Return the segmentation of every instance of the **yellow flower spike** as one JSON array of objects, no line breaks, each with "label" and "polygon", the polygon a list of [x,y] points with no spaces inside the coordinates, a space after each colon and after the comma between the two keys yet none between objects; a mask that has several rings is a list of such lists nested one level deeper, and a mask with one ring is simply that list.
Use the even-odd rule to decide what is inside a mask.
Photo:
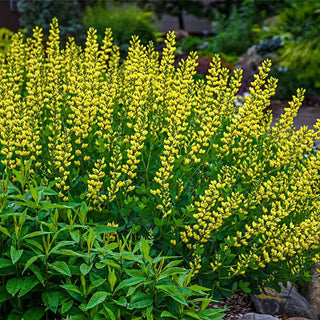
[{"label": "yellow flower spike", "polygon": [[89,200],[95,199],[98,201],[93,201],[93,207],[97,208],[97,209],[101,208],[101,204],[104,203],[106,197],[102,194],[99,193],[101,192],[103,185],[103,180],[105,176],[105,172],[103,170],[105,167],[105,158],[101,158],[103,159],[98,159],[94,164],[94,166],[93,171],[97,172],[95,173],[97,174],[89,174],[89,178],[87,182],[88,186],[88,192],[85,197]]}]

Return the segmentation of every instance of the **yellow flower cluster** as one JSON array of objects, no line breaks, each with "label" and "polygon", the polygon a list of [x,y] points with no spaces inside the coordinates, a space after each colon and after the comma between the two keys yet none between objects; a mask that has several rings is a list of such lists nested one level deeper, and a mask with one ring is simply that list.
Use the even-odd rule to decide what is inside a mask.
[{"label": "yellow flower cluster", "polygon": [[167,137],[164,141],[164,148],[163,155],[160,156],[161,162],[161,166],[156,173],[155,181],[159,184],[159,188],[152,191],[156,196],[158,193],[161,203],[157,206],[163,213],[163,217],[165,217],[171,213],[172,201],[170,197],[170,181],[173,177],[172,172],[174,168],[174,163],[181,155],[180,149],[184,149],[187,142],[185,133],[188,127],[189,122],[188,119],[191,115],[191,111],[193,98],[193,79],[192,77],[195,73],[195,68],[197,65],[197,54],[191,53],[187,60],[179,63],[180,67],[171,82],[171,86],[166,95],[166,97],[168,116],[164,119],[167,123],[167,127],[162,130],[167,133]]},{"label": "yellow flower cluster", "polygon": [[106,166],[105,162],[105,158],[102,158],[97,160],[94,165],[93,172],[92,174],[89,174],[88,187],[87,199],[92,200],[92,207],[89,207],[89,211],[93,209],[93,207],[98,207],[99,210],[101,210],[100,204],[108,198],[105,194],[100,194],[101,189],[102,191],[103,183],[103,178],[105,177],[105,173],[104,170]]},{"label": "yellow flower cluster", "polygon": [[[115,231],[111,233],[106,233],[105,236],[106,241],[107,239],[107,243],[114,242],[116,239],[117,235],[117,231]],[[117,223],[113,222],[112,223],[108,222],[107,225],[107,226],[114,227],[119,227],[119,225]]]}]

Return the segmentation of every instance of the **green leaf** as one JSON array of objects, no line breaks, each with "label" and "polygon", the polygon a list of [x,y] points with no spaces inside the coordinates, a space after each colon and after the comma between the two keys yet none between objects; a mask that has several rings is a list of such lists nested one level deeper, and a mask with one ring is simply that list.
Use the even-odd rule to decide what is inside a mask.
[{"label": "green leaf", "polygon": [[60,287],[61,287],[67,291],[69,292],[72,291],[76,293],[81,294],[81,292],[79,288],[77,286],[73,285],[60,285]]},{"label": "green leaf", "polygon": [[51,249],[50,254],[53,253],[59,253],[59,249],[66,246],[74,245],[76,243],[73,241],[61,241]]},{"label": "green leaf", "polygon": [[42,293],[42,300],[43,302],[47,307],[48,308],[56,314],[59,304],[60,297],[59,292],[55,291],[46,291]]},{"label": "green leaf", "polygon": [[89,287],[88,292],[89,293],[94,289],[102,285],[106,280],[104,279],[98,279],[94,281],[93,281]]},{"label": "green leaf", "polygon": [[44,278],[41,273],[40,268],[35,265],[30,265],[29,269],[34,273],[44,288],[45,285],[44,282]]},{"label": "green leaf", "polygon": [[7,319],[8,320],[21,320],[22,315],[13,310],[9,315]]},{"label": "green leaf", "polygon": [[50,267],[59,273],[67,276],[71,277],[71,273],[69,268],[65,261],[57,261],[50,264],[49,263],[49,267]]},{"label": "green leaf", "polygon": [[223,312],[223,310],[219,309],[205,309],[207,310],[200,311],[199,310],[198,315],[203,318],[207,318],[211,320],[219,320],[223,318],[224,318],[225,314],[221,312]]},{"label": "green leaf", "polygon": [[[120,265],[116,262],[110,259],[107,259],[103,260],[99,263],[102,263],[104,267],[107,266],[107,265],[120,271],[121,269]],[[97,266],[99,264],[97,263],[94,265],[98,268]]]},{"label": "green leaf", "polygon": [[0,258],[0,269],[3,268],[4,268],[8,267],[12,265],[12,261],[8,260],[9,259]]},{"label": "green leaf", "polygon": [[93,308],[99,304],[104,302],[109,294],[110,293],[99,291],[94,294],[89,301],[89,302],[86,307],[86,310],[92,309]]},{"label": "green leaf", "polygon": [[40,283],[36,276],[28,276],[23,282],[21,286],[21,288],[18,296],[19,298],[31,291],[34,287]]},{"label": "green leaf", "polygon": [[23,275],[24,273],[29,267],[30,266],[39,258],[42,257],[44,257],[44,255],[36,255],[38,256],[34,256],[29,259],[26,263],[24,268],[22,272]]},{"label": "green leaf", "polygon": [[183,268],[178,267],[175,267],[168,269],[161,273],[159,277],[159,280],[165,279],[169,277],[171,275],[177,274],[181,274],[187,272],[187,270]]},{"label": "green leaf", "polygon": [[114,314],[111,309],[110,309],[106,306],[104,306],[104,308],[107,312],[111,320],[117,320],[115,315]]},{"label": "green leaf", "polygon": [[243,282],[243,280],[240,280],[239,285],[240,289],[244,292],[246,293],[250,293],[251,291],[249,287],[250,283],[249,285],[249,282]]},{"label": "green leaf", "polygon": [[139,288],[139,284],[138,286],[133,286],[129,287],[128,291],[127,292],[126,297],[129,297],[135,293],[135,291]]},{"label": "green leaf", "polygon": [[188,287],[189,290],[190,288],[190,290],[195,292],[200,295],[205,295],[205,291],[210,291],[211,289],[201,286],[197,285],[192,285]]},{"label": "green leaf", "polygon": [[4,286],[1,286],[0,289],[0,303],[1,303],[10,299],[11,299],[11,298],[10,294],[9,294]]},{"label": "green leaf", "polygon": [[126,226],[118,227],[106,226],[100,225],[96,225],[95,228],[96,230],[99,234],[104,233],[112,233],[116,231],[122,231],[125,227]]},{"label": "green leaf", "polygon": [[235,292],[238,288],[238,283],[236,282],[234,282],[232,286],[232,291]]},{"label": "green leaf", "polygon": [[26,239],[39,236],[49,234],[53,233],[52,232],[44,231],[37,231],[35,232],[29,233],[27,234],[23,237],[20,239]]},{"label": "green leaf", "polygon": [[158,285],[157,284],[156,289],[160,290],[164,292],[178,302],[186,306],[188,305],[185,298],[181,292],[175,287],[174,286],[162,285]]},{"label": "green leaf", "polygon": [[84,275],[88,274],[91,270],[93,265],[90,265],[90,266],[84,263],[83,262],[80,266],[80,270],[83,275]]},{"label": "green leaf", "polygon": [[132,286],[139,284],[147,280],[147,278],[145,277],[137,277],[139,278],[134,278],[126,279],[121,282],[120,283],[117,287],[115,291],[115,292],[125,287]]},{"label": "green leaf", "polygon": [[163,311],[160,316],[162,318],[163,317],[167,317],[176,319],[178,318],[171,313],[167,311]]},{"label": "green leaf", "polygon": [[154,315],[153,308],[154,308],[152,304],[151,306],[148,307],[146,311],[147,320],[154,320],[153,313]]},{"label": "green leaf", "polygon": [[50,188],[51,187],[44,187],[43,190],[43,194],[44,196],[49,195],[58,195],[58,193]]},{"label": "green leaf", "polygon": [[23,320],[41,320],[45,313],[45,311],[40,307],[34,307],[30,309],[29,309],[25,312],[23,316]]},{"label": "green leaf", "polygon": [[15,176],[18,182],[23,186],[24,186],[24,181],[22,175],[22,173],[17,171],[18,170],[13,169],[12,172]]},{"label": "green leaf", "polygon": [[113,268],[111,272],[110,268],[109,267],[108,281],[110,285],[112,293],[114,289],[114,287],[117,281],[117,277]]},{"label": "green leaf", "polygon": [[16,202],[16,206],[17,205],[28,207],[34,209],[36,209],[38,206],[35,202],[31,201],[27,201],[23,202]]},{"label": "green leaf", "polygon": [[74,241],[77,243],[79,243],[80,239],[80,231],[78,230],[70,230],[69,232],[72,239]]},{"label": "green leaf", "polygon": [[76,251],[75,251],[68,249],[59,249],[57,253],[61,254],[62,255],[70,256],[75,257],[79,257],[83,258],[86,256],[83,254],[81,254]]},{"label": "green leaf", "polygon": [[140,269],[141,270],[131,269],[124,269],[125,273],[129,275],[129,276],[134,278],[135,277],[143,277],[145,276],[145,272],[144,271]]},{"label": "green leaf", "polygon": [[123,296],[122,296],[117,300],[113,300],[115,303],[121,306],[126,307],[127,305],[127,301],[125,297]]},{"label": "green leaf", "polygon": [[58,204],[48,204],[42,208],[41,211],[45,211],[49,209],[55,208],[59,209],[66,208],[68,207],[66,205]]},{"label": "green leaf", "polygon": [[[34,253],[39,254],[44,252],[44,249],[41,244],[37,241],[33,239],[26,239],[25,241],[28,245],[28,246]],[[37,249],[39,250],[36,250]]]},{"label": "green leaf", "polygon": [[35,202],[38,203],[39,198],[38,193],[38,192],[35,188],[31,188],[30,191],[31,194]]},{"label": "green leaf", "polygon": [[199,319],[197,320],[201,319],[200,320],[203,318],[199,317],[199,315],[194,311],[187,310],[183,312],[183,315],[186,315],[194,319]]},{"label": "green leaf", "polygon": [[61,310],[62,314],[63,314],[69,311],[73,305],[73,300],[69,300],[67,301],[62,303]]},{"label": "green leaf", "polygon": [[140,242],[140,249],[144,257],[144,260],[147,261],[149,257],[150,251],[150,247],[146,239],[142,238]]},{"label": "green leaf", "polygon": [[15,264],[20,258],[23,252],[23,249],[19,250],[16,250],[14,246],[11,246],[10,251],[11,259],[13,264]]},{"label": "green leaf", "polygon": [[145,308],[153,303],[153,299],[148,295],[144,293],[140,292],[137,292],[137,293],[132,296],[129,306],[132,308],[137,309]]},{"label": "green leaf", "polygon": [[172,261],[163,269],[166,270],[170,268],[175,267],[183,262],[183,260],[176,260]]},{"label": "green leaf", "polygon": [[11,238],[11,235],[7,229],[1,226],[0,227],[0,233],[2,233],[6,235],[10,238]]},{"label": "green leaf", "polygon": [[6,286],[7,292],[13,296],[19,291],[23,282],[24,281],[20,278],[12,278],[8,280]]}]

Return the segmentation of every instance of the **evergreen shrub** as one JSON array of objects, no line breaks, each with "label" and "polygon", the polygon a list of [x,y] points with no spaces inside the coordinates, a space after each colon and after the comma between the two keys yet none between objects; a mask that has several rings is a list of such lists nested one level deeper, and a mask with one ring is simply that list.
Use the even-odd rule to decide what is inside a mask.
[{"label": "evergreen shrub", "polygon": [[40,0],[17,0],[17,7],[20,14],[20,24],[24,29],[26,36],[32,36],[33,29],[36,25],[42,28],[46,39],[49,32],[51,20],[55,17],[59,18],[60,25],[60,34],[63,45],[67,39],[70,35],[76,38],[77,42],[81,43],[84,39],[83,30],[84,30],[81,19],[81,13],[79,3],[75,0],[70,0],[66,1],[62,0],[48,0],[44,1]]}]

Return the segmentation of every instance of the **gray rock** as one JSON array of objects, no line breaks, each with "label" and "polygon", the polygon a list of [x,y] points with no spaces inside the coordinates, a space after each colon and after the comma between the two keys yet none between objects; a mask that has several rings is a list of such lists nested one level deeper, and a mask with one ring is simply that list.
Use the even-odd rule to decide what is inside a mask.
[{"label": "gray rock", "polygon": [[320,263],[316,263],[318,264],[313,265],[310,270],[310,274],[312,277],[312,281],[310,282],[306,282],[301,291],[302,295],[306,298],[317,314],[319,318],[320,316],[320,276],[318,271],[316,270],[320,270]]},{"label": "gray rock", "polygon": [[288,287],[284,287],[281,283],[281,292],[279,293],[272,289],[265,289],[266,294],[262,294],[252,297],[252,302],[257,312],[265,314],[280,315],[285,315],[289,317],[302,317],[307,318],[313,320],[318,320],[316,313],[312,308],[308,301],[303,297],[291,283],[288,283]]},{"label": "gray rock", "polygon": [[289,318],[285,319],[287,320],[310,320],[310,319],[299,317],[291,317]]},{"label": "gray rock", "polygon": [[279,319],[271,315],[265,314],[252,313],[248,313],[244,315],[238,320],[279,320]]}]

